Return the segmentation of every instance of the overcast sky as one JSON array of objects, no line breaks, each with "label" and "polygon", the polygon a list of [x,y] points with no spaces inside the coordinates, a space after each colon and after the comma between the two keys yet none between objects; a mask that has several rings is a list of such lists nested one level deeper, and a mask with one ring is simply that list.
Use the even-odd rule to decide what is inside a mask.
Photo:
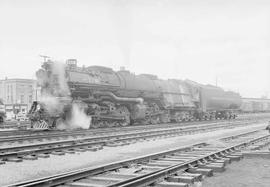
[{"label": "overcast sky", "polygon": [[164,79],[170,78],[189,79],[206,84],[214,84],[217,76],[218,85],[228,90],[238,91],[242,95],[246,97],[260,97],[266,94],[270,95],[270,1],[226,0],[222,1],[214,0],[210,1],[196,0],[82,0],[0,0],[0,78],[35,78],[35,72],[41,64],[40,54],[50,56],[57,60],[63,61],[69,58],[76,58],[80,65],[97,65],[108,66],[116,70],[123,66],[136,74],[145,73],[155,74]]}]

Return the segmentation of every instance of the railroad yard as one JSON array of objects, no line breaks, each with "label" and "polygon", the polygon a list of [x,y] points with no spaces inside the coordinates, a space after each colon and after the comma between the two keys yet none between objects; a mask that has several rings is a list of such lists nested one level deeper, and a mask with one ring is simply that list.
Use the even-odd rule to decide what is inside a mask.
[{"label": "railroad yard", "polygon": [[236,0],[232,1],[220,0],[59,0],[0,0],[0,187],[270,187],[270,181],[270,47],[269,43],[270,1],[260,0]]}]

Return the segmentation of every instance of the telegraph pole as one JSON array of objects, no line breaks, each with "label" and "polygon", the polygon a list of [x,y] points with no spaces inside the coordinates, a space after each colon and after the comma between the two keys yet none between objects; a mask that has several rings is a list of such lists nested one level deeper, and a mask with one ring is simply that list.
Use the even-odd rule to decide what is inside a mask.
[{"label": "telegraph pole", "polygon": [[44,55],[38,55],[44,59],[44,62],[48,62],[46,61],[51,57]]}]

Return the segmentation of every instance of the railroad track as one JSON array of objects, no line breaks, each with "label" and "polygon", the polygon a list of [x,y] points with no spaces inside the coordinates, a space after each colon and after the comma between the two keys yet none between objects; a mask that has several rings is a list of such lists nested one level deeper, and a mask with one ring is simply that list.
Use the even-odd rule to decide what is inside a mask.
[{"label": "railroad track", "polygon": [[152,128],[158,129],[174,127],[185,128],[189,127],[193,127],[202,125],[217,124],[248,123],[253,123],[264,122],[267,120],[265,119],[259,119],[261,120],[255,119],[236,119],[238,120],[226,121],[210,121],[183,123],[180,125],[176,123],[174,124],[163,124],[155,125],[139,126],[135,126],[107,128],[82,130],[62,131],[58,130],[48,131],[38,131],[24,130],[16,131],[18,130],[12,131],[1,131],[0,134],[0,143],[3,142],[12,142],[12,138],[15,142],[17,140],[19,141],[25,139],[34,139],[40,137],[46,137],[53,138],[53,136],[57,137],[58,136],[63,136],[61,137],[73,135],[76,136],[92,135],[106,133],[112,133],[122,131],[120,132],[127,131],[137,131],[135,130],[141,131],[145,130],[154,129]]},{"label": "railroad track", "polygon": [[[58,131],[42,132],[30,134],[22,135],[4,136],[0,136],[0,144],[14,143],[18,142],[22,143],[26,141],[30,141],[31,142],[37,140],[35,141],[51,140],[55,139],[57,140],[62,139],[66,139],[70,137],[74,139],[79,137],[82,138],[87,136],[106,135],[114,135],[133,132],[149,132],[153,131],[153,129],[146,126],[147,127],[143,127],[139,128],[138,127],[132,128],[122,128],[114,129],[116,128],[103,130],[88,130],[66,131]],[[160,127],[154,129],[154,131],[157,130],[166,130],[170,129],[175,130],[183,130],[203,128],[207,127],[220,125],[221,127],[228,126],[228,127],[246,125],[251,124],[254,122],[252,121],[232,121],[234,122],[226,123],[221,123],[199,124],[195,124],[191,125],[191,124],[179,126],[180,125],[170,125],[158,126]]]},{"label": "railroad track", "polygon": [[[83,131],[83,132],[87,131],[100,133],[99,132],[117,131],[122,130],[132,130],[144,128],[146,129],[159,128],[164,128],[165,125],[170,127],[179,126],[186,126],[190,125],[190,126],[194,125],[218,123],[229,123],[241,121],[250,121],[255,119],[237,119],[235,120],[224,120],[204,121],[195,121],[179,123],[160,124],[150,125],[136,125],[121,127],[110,127],[106,128],[90,129],[85,129],[81,130],[79,129],[72,131],[75,132],[79,132]],[[49,131],[39,130],[24,130],[20,129],[22,130],[13,130],[1,131],[0,133],[0,137],[3,136],[12,136],[16,135],[17,136],[23,135],[27,135],[40,134],[38,135],[44,134],[48,134],[51,132],[65,132],[65,130],[53,130]]]},{"label": "railroad track", "polygon": [[[100,132],[103,131],[111,131],[115,130],[116,131],[120,129],[127,129],[127,130],[131,129],[150,128],[148,129],[155,128],[162,128],[165,126],[163,125],[170,126],[177,126],[182,125],[180,126],[193,125],[203,124],[216,123],[229,123],[241,121],[262,121],[267,120],[270,118],[270,114],[266,113],[267,114],[251,114],[247,115],[245,114],[241,114],[237,119],[231,120],[221,120],[201,121],[193,121],[178,123],[163,124],[145,125],[137,124],[132,126],[120,127],[110,127],[106,128],[90,129],[90,131]],[[43,132],[45,131],[32,131],[20,129],[16,130],[8,131],[1,131],[0,133],[0,137],[3,136],[25,135],[40,134],[47,134]],[[6,128],[11,127],[16,128],[18,127],[17,122],[8,122],[11,124],[7,125],[4,125],[0,126],[0,128]],[[28,122],[21,122],[22,127],[23,126],[29,126]],[[82,131],[80,130],[74,130],[77,131]]]},{"label": "railroad track", "polygon": [[[59,139],[49,142],[40,142],[32,144],[21,145],[2,147],[0,149],[0,159],[2,164],[6,162],[20,162],[24,160],[34,160],[40,158],[38,157],[44,158],[48,157],[52,154],[56,155],[71,154],[76,152],[93,151],[101,150],[104,146],[111,147],[121,146],[135,143],[139,141],[145,141],[153,139],[164,138],[172,137],[211,131],[239,126],[248,125],[245,123],[238,123],[240,124],[222,125],[218,124],[212,125],[206,125],[202,127],[198,128],[189,128],[185,129],[181,128],[155,129],[150,131],[130,132],[126,133],[101,135],[81,138],[69,140],[60,140],[59,141],[60,137],[52,137]],[[42,137],[38,140],[42,141]]]},{"label": "railroad track", "polygon": [[270,136],[256,131],[252,131],[234,136],[226,137],[216,141],[223,141],[223,146],[210,144],[206,142],[202,142],[195,144],[177,148],[144,156],[116,162],[106,165],[81,169],[38,179],[30,180],[10,185],[8,186],[92,186],[96,187],[103,186],[119,186],[123,187],[132,186],[162,186],[166,187],[179,186],[187,186],[190,184],[202,182],[204,176],[212,176],[214,172],[223,172],[227,164],[233,161],[238,161],[243,157],[240,151],[250,146],[269,144]]}]

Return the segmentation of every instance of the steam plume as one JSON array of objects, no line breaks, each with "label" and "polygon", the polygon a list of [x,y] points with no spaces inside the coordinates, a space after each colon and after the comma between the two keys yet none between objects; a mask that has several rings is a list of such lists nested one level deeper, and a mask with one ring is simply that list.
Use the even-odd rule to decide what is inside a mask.
[{"label": "steam plume", "polygon": [[72,107],[72,115],[70,121],[68,123],[70,124],[71,128],[77,128],[88,129],[91,122],[91,117],[86,115],[82,107],[81,109],[80,106],[77,104],[73,104]]},{"label": "steam plume", "polygon": [[57,95],[62,96],[68,96],[70,95],[70,91],[67,83],[66,77],[66,73],[65,69],[66,65],[62,63],[58,62],[54,62],[52,65],[52,73],[55,75],[57,75],[57,79],[59,87],[59,89],[55,90]]},{"label": "steam plume", "polygon": [[[44,71],[39,71],[37,75],[40,83],[42,83],[42,87],[46,90],[42,94],[42,96],[39,102],[43,103],[50,117],[63,114],[66,106],[71,107],[71,112],[70,116],[66,116],[65,121],[61,121],[57,126],[58,129],[74,129],[79,128],[88,129],[90,125],[91,121],[91,117],[86,115],[84,111],[83,104],[81,103],[72,103],[72,99],[70,96],[70,89],[69,89],[66,77],[66,68],[65,64],[57,62],[52,62],[51,67],[52,77],[48,77]],[[53,86],[54,81],[57,81],[57,87]]]}]

